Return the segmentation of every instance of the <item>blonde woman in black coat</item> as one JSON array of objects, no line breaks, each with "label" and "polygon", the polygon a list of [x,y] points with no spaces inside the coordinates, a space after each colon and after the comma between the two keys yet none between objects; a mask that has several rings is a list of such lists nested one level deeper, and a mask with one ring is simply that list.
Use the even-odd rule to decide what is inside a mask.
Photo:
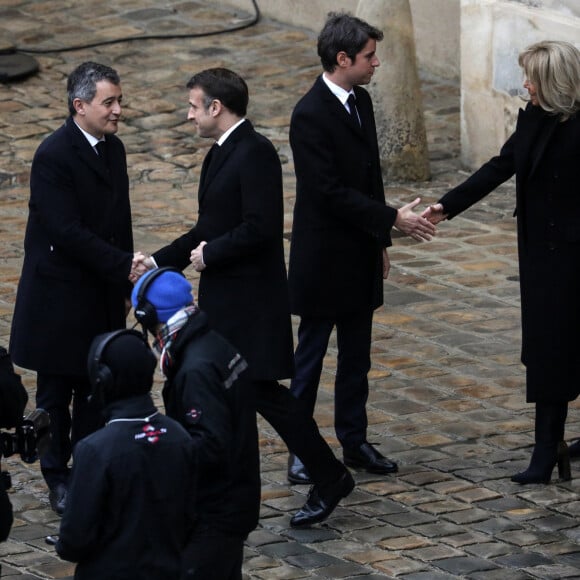
[{"label": "blonde woman in black coat", "polygon": [[478,201],[515,174],[516,178],[516,205],[522,317],[522,361],[526,368],[526,402],[536,403],[535,446],[528,469],[513,476],[512,481],[522,484],[549,482],[556,463],[562,480],[570,479],[569,453],[563,439],[569,401],[575,400],[580,392],[580,367],[579,346],[580,308],[577,303],[580,289],[580,197],[578,188],[580,149],[580,51],[568,42],[543,41],[530,46],[519,55],[519,63],[525,74],[524,88],[529,92],[529,102],[525,110],[520,110],[516,128],[497,156],[491,159],[463,183],[449,192],[423,213],[433,223],[452,218]]}]

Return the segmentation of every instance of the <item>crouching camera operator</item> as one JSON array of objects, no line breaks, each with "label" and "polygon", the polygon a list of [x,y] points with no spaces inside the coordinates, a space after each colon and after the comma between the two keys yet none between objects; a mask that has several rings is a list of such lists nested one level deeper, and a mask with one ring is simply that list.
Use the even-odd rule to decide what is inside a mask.
[{"label": "crouching camera operator", "polygon": [[9,355],[4,347],[0,347],[0,428],[7,429],[14,429],[14,433],[0,432],[0,541],[7,540],[13,521],[13,515],[12,506],[6,490],[11,487],[11,479],[9,473],[1,469],[1,457],[5,458],[18,453],[24,462],[33,463],[48,443],[50,418],[44,410],[37,409],[23,419],[24,411],[29,398],[20,377],[15,371]]}]

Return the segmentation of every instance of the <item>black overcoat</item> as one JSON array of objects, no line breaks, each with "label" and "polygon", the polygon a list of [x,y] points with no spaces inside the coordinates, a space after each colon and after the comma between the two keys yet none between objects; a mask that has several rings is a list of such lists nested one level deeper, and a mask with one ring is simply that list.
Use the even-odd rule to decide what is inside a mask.
[{"label": "black overcoat", "polygon": [[580,120],[578,116],[561,123],[561,116],[547,114],[539,107],[528,105],[525,111],[520,111],[515,131],[502,148],[499,154],[485,164],[467,180],[444,196],[440,201],[451,218],[482,198],[514,174],[516,178],[516,206],[522,317],[522,359],[527,371],[527,402],[560,402],[574,400],[580,392],[580,300],[580,190],[579,179],[580,147]]},{"label": "black overcoat", "polygon": [[88,349],[92,340],[98,334],[125,327],[125,299],[130,296],[131,285],[128,281],[133,253],[133,246],[128,178],[124,146],[116,136],[107,136],[109,151],[109,172],[76,124],[70,117],[65,124],[42,142],[35,154],[31,170],[29,213],[24,243],[25,256],[17,293],[10,340],[10,350],[14,363],[22,367],[49,374],[72,375],[86,375]]},{"label": "black overcoat", "polygon": [[220,149],[218,159],[209,173],[204,162],[200,181],[198,221],[191,230],[153,255],[159,266],[172,266],[182,269],[190,265],[190,253],[202,240],[207,242],[203,252],[206,268],[201,272],[198,295],[198,303],[208,316],[210,327],[220,333],[239,349],[249,365],[247,375],[253,380],[285,379],[293,375],[293,341],[288,300],[287,280],[283,244],[283,196],[281,163],[272,143],[254,130],[247,119],[230,134]]},{"label": "black overcoat", "polygon": [[382,249],[391,245],[390,231],[397,216],[396,209],[386,206],[372,102],[366,89],[354,87],[362,127],[350,117],[345,108],[319,76],[313,86],[296,105],[291,118],[290,138],[297,180],[289,268],[289,286],[292,313],[302,315],[334,317],[338,315],[375,309],[383,303]]}]

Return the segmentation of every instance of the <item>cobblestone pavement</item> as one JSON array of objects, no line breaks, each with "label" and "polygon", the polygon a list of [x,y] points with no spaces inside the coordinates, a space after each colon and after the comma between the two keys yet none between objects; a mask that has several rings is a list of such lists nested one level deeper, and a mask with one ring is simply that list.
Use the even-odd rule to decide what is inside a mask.
[{"label": "cobblestone pavement", "polygon": [[[571,482],[517,487],[508,477],[527,465],[533,440],[532,408],[524,402],[523,372],[519,360],[520,338],[513,185],[507,184],[460,218],[441,225],[436,240],[421,244],[397,236],[390,254],[394,269],[385,287],[385,305],[374,317],[369,439],[402,465],[396,477],[356,473],[357,487],[325,524],[299,531],[289,528],[289,515],[304,502],[307,487],[286,484],[286,448],[269,426],[260,420],[263,484],[262,521],[247,543],[245,576],[252,579],[337,578],[473,579],[580,578],[580,516],[578,462]],[[251,89],[250,119],[276,144],[284,166],[287,238],[290,231],[295,181],[288,139],[290,109],[319,72],[314,34],[263,20],[257,26],[228,34],[203,37],[116,43],[95,48],[36,55],[41,73],[18,83],[0,85],[0,180],[2,249],[0,255],[0,343],[6,345],[23,252],[22,245],[27,209],[29,168],[33,153],[42,138],[61,124],[66,115],[64,78],[79,62],[91,59],[113,65],[121,74],[126,105],[119,134],[128,149],[136,247],[150,252],[188,228],[197,208],[195,198],[201,162],[209,144],[197,138],[186,120],[186,82],[196,70],[221,64],[242,73]],[[196,34],[238,25],[252,16],[250,0],[247,13],[228,11],[217,2],[133,0],[102,1],[54,0],[47,2],[0,0],[1,37],[20,49],[49,50],[143,34]],[[11,498],[17,514],[10,540],[0,546],[3,578],[72,578],[73,566],[58,559],[43,538],[58,531],[58,518],[51,512],[37,464],[27,465],[14,457],[4,461],[14,480]],[[387,184],[389,203],[398,206],[420,194],[428,204],[466,176],[459,162],[459,91],[456,85],[424,77],[423,82],[432,174],[430,182]],[[329,443],[340,453],[332,427],[335,348],[332,343],[324,368],[316,417]],[[567,438],[580,437],[579,406],[575,402],[570,412]],[[32,397],[35,376],[22,370]]]}]

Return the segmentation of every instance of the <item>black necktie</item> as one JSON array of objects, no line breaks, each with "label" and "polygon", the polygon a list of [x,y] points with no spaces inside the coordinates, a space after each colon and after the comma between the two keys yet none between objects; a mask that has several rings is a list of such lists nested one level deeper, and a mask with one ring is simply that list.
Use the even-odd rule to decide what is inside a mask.
[{"label": "black necktie", "polygon": [[361,123],[356,106],[356,100],[355,95],[351,93],[348,97],[347,102],[349,107],[349,111],[350,115],[356,123],[361,127]]},{"label": "black necktie", "polygon": [[200,182],[203,184],[213,173],[215,169],[215,165],[219,156],[220,151],[220,147],[217,142],[213,144],[205,158],[202,167],[202,174],[200,177]]},{"label": "black necktie", "polygon": [[99,156],[105,165],[106,166],[108,167],[108,163],[107,148],[106,141],[102,140],[102,141],[97,142],[96,146],[95,146],[98,152]]}]

